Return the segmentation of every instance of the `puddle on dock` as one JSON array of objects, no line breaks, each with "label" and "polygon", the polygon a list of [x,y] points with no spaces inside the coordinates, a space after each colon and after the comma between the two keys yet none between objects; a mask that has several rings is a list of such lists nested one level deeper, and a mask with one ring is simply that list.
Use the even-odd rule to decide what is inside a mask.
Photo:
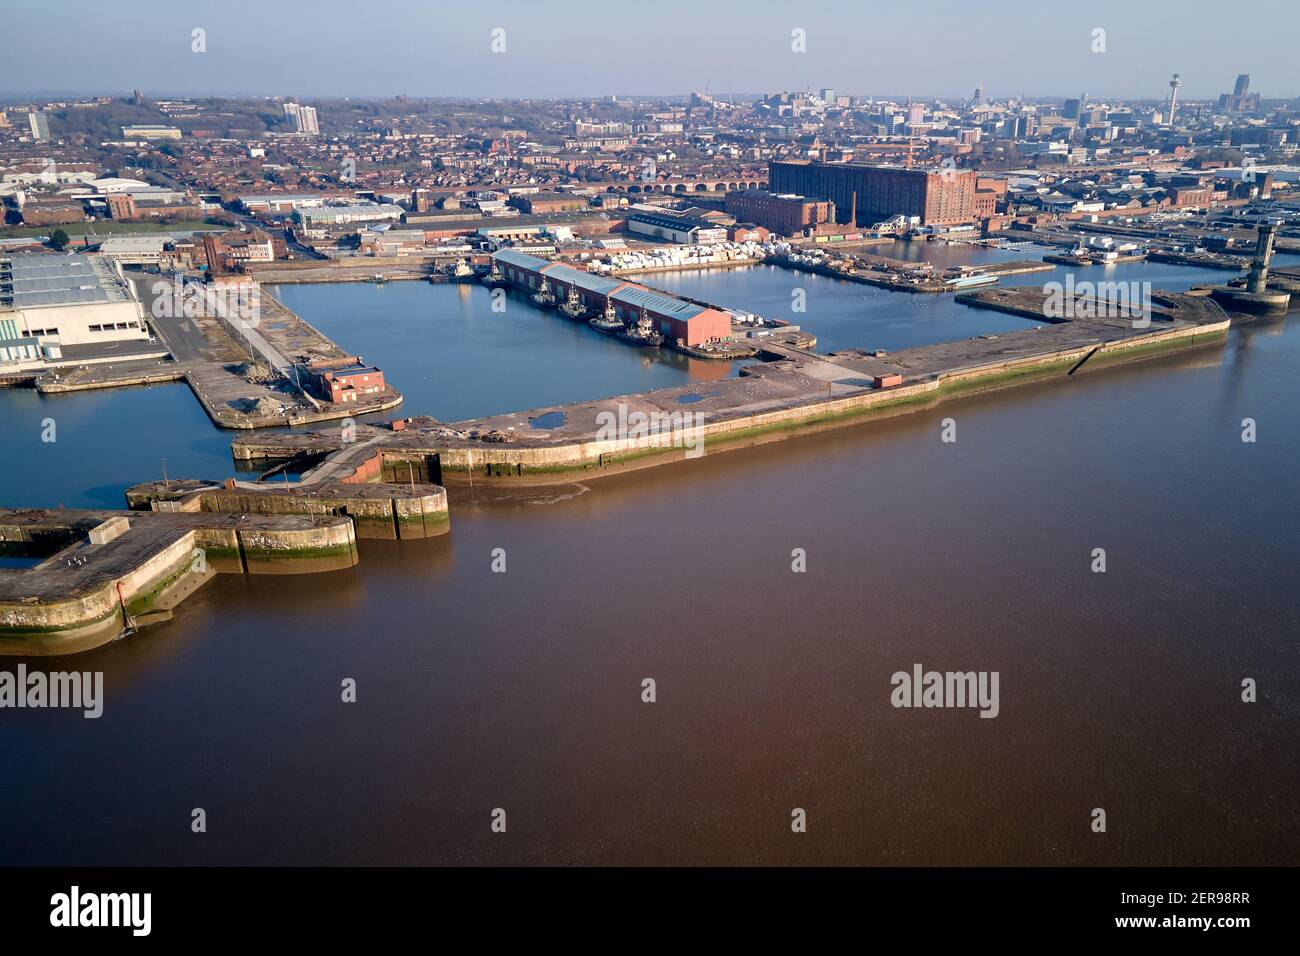
[{"label": "puddle on dock", "polygon": [[558,428],[564,425],[567,419],[566,413],[558,411],[554,411],[545,413],[539,416],[529,418],[529,423],[532,428],[549,430]]}]

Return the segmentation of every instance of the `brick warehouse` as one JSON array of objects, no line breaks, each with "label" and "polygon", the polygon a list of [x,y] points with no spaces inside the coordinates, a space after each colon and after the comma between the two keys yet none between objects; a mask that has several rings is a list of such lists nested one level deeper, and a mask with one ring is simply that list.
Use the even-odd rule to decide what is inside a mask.
[{"label": "brick warehouse", "polygon": [[365,365],[358,356],[343,360],[313,365],[308,367],[309,382],[320,396],[333,403],[355,402],[377,396],[385,391],[384,373],[375,366]]},{"label": "brick warehouse", "polygon": [[853,225],[869,227],[896,214],[919,217],[922,224],[939,225],[970,223],[976,220],[975,195],[975,171],[922,169],[849,163],[827,163],[803,161],[772,161],[769,165],[769,180],[773,192],[792,193],[829,200],[835,204],[838,219],[847,222],[853,217]]},{"label": "brick warehouse", "polygon": [[725,211],[743,222],[752,222],[783,236],[800,235],[807,229],[833,221],[835,214],[834,204],[826,200],[811,199],[798,195],[773,193],[761,190],[743,190],[726,193]]},{"label": "brick warehouse", "polygon": [[697,305],[671,295],[613,277],[600,276],[564,264],[505,249],[493,256],[497,268],[512,283],[528,291],[537,290],[543,276],[559,300],[566,299],[571,288],[575,288],[589,310],[602,313],[612,299],[617,316],[629,324],[644,316],[649,317],[670,343],[695,346],[728,338],[731,333],[731,317],[726,312]]}]

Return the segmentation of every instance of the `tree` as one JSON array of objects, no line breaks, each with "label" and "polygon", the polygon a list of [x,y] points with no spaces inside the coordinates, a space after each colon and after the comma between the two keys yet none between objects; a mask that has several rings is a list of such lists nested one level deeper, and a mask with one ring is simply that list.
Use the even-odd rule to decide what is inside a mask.
[{"label": "tree", "polygon": [[52,233],[49,240],[51,246],[57,250],[62,251],[70,241],[68,234],[63,229],[55,229]]}]

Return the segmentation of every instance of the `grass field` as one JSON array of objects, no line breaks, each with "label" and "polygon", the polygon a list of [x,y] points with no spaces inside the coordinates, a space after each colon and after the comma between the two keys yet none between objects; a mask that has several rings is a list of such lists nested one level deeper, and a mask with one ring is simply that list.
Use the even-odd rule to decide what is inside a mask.
[{"label": "grass field", "polygon": [[20,238],[50,235],[55,229],[62,229],[76,245],[84,235],[94,241],[113,236],[183,232],[203,230],[226,231],[229,227],[197,221],[183,221],[175,223],[129,222],[101,222],[72,224],[57,226],[7,226],[0,229],[0,238]]}]

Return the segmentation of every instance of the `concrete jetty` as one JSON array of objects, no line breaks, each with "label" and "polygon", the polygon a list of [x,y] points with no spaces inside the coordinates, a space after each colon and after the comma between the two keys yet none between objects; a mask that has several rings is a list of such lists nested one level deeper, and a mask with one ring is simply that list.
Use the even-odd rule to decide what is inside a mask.
[{"label": "concrete jetty", "polygon": [[1000,277],[1053,270],[1055,266],[1042,260],[1018,260],[996,263],[985,263],[964,271],[961,275],[946,278],[941,275],[919,275],[925,264],[882,257],[860,255],[852,257],[865,266],[848,269],[840,268],[825,264],[802,261],[798,257],[778,255],[770,257],[769,262],[787,268],[843,280],[871,285],[890,290],[915,293],[940,294],[959,291],[963,286],[979,281],[996,282]]},{"label": "concrete jetty", "polygon": [[451,529],[445,488],[431,483],[359,482],[326,481],[288,484],[244,482],[228,479],[224,482],[186,481],[152,482],[133,486],[126,494],[131,509],[189,513],[225,513],[275,515],[299,515],[343,518],[353,526],[355,537],[393,540],[427,538],[447,533]]},{"label": "concrete jetty", "polygon": [[[202,295],[176,296],[172,280],[146,275],[132,280],[136,293],[165,347],[164,358],[132,359],[46,373],[35,379],[37,391],[46,394],[185,381],[215,425],[232,429],[248,429],[316,423],[392,410],[402,403],[402,395],[391,387],[372,397],[342,405],[312,398],[300,386],[298,364],[344,360],[349,357],[342,349],[260,287],[256,291],[256,316],[244,324],[224,312],[220,298],[209,290]],[[184,312],[168,297],[185,301]],[[185,289],[201,288],[192,282]]]},{"label": "concrete jetty", "polygon": [[223,512],[343,516],[353,521],[356,537],[388,539],[430,538],[450,531],[446,490],[436,483],[441,473],[424,462],[408,461],[403,468],[385,461],[380,446],[393,432],[363,425],[312,434],[292,456],[315,462],[294,482],[224,480],[220,482],[191,480],[149,482],[127,489],[127,503],[133,509],[180,512]]},{"label": "concrete jetty", "polygon": [[6,554],[32,557],[32,567],[0,569],[0,654],[49,655],[73,653],[102,645],[142,625],[168,619],[172,605],[219,572],[254,573],[299,573],[351,567],[358,560],[353,523],[345,517],[321,515],[41,509],[0,509],[0,546]]},{"label": "concrete jetty", "polygon": [[[795,433],[857,422],[877,414],[891,414],[970,392],[1006,386],[1087,367],[1091,369],[1223,340],[1230,323],[1228,315],[1208,298],[1159,291],[1152,296],[1151,321],[1142,328],[1131,319],[1059,319],[1038,327],[885,354],[848,350],[822,355],[775,343],[760,346],[779,361],[744,367],[739,378],[449,423],[426,418],[403,419],[396,429],[370,428],[356,434],[378,450],[385,474],[398,474],[408,466],[445,484],[467,480],[502,479],[552,481],[573,474],[597,475],[675,460],[781,438]],[[340,453],[338,436],[318,432],[249,436],[232,442],[234,458],[246,460]],[[977,307],[997,308],[1045,323],[1044,290],[1028,288],[967,293],[960,300]]]}]

